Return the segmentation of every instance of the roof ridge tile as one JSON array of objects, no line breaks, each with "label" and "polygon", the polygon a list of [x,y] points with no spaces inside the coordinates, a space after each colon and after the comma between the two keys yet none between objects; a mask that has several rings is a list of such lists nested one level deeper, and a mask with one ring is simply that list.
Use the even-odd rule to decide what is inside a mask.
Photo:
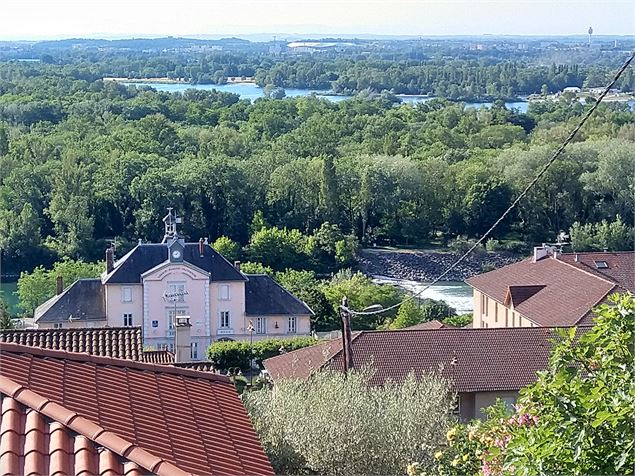
[{"label": "roof ridge tile", "polygon": [[149,371],[155,373],[177,375],[190,378],[197,378],[216,382],[233,386],[229,377],[209,372],[204,372],[186,368],[135,361],[104,356],[91,355],[86,353],[78,353],[61,350],[27,346],[19,344],[4,342],[0,342],[0,350],[26,354],[41,357],[59,359],[70,361],[95,363],[95,365],[112,366],[122,367],[132,369]]}]

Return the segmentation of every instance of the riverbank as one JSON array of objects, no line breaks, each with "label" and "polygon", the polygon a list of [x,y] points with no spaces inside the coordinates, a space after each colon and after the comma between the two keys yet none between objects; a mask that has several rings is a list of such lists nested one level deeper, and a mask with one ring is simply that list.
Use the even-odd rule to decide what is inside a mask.
[{"label": "riverbank", "polygon": [[[448,252],[430,251],[379,249],[365,249],[361,251],[358,261],[360,269],[367,274],[374,276],[383,276],[395,279],[429,282],[435,279],[460,257],[459,253]],[[470,256],[444,277],[443,281],[463,281],[468,278],[489,270],[497,268],[519,261],[522,257],[506,252],[480,252]]]}]

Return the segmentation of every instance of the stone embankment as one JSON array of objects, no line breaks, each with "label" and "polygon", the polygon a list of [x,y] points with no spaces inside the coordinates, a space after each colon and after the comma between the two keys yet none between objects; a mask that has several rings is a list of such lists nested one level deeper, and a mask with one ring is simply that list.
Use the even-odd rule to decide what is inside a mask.
[{"label": "stone embankment", "polygon": [[[431,281],[443,272],[460,257],[460,253],[447,252],[375,249],[363,249],[358,260],[360,269],[367,274],[371,275],[416,281]],[[479,252],[470,256],[449,273],[443,281],[462,281],[475,275],[519,261],[523,257],[506,252]]]}]

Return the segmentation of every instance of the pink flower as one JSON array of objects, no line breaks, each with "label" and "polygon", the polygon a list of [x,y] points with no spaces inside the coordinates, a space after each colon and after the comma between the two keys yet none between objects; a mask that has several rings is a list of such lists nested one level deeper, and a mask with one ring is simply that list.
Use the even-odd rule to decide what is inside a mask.
[{"label": "pink flower", "polygon": [[492,471],[487,461],[484,461],[482,465],[481,472],[482,470],[483,476],[490,476],[492,473]]},{"label": "pink flower", "polygon": [[533,416],[532,417],[532,418],[534,425],[537,425],[539,421],[539,417],[535,415]]}]

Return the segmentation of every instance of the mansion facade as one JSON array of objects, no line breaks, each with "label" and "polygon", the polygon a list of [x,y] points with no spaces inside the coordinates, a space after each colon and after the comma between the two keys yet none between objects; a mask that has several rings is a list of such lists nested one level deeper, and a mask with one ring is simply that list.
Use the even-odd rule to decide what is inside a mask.
[{"label": "mansion facade", "polygon": [[310,308],[267,275],[242,273],[238,262],[231,264],[202,239],[194,243],[187,243],[176,234],[177,217],[170,211],[164,219],[166,233],[162,243],[140,243],[118,261],[114,262],[112,249],[106,250],[106,270],[99,279],[79,279],[37,308],[34,317],[37,328],[65,328],[141,326],[144,346],[159,349],[175,350],[175,317],[189,316],[192,356],[193,360],[204,359],[205,350],[212,342],[222,340],[239,340],[310,335],[310,319],[313,313]]}]

